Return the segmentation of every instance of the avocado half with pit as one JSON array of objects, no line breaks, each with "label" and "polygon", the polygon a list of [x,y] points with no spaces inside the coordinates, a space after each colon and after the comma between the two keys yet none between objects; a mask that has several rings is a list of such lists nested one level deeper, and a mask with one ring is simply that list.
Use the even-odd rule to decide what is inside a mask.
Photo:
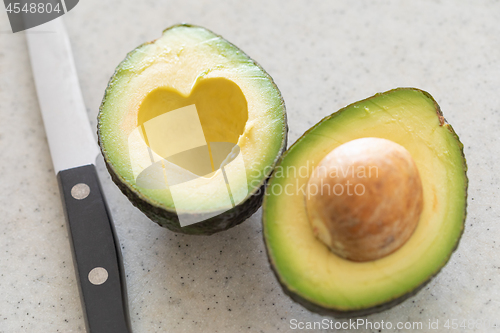
[{"label": "avocado half with pit", "polygon": [[136,207],[158,224],[176,232],[192,234],[212,234],[232,227],[244,221],[261,206],[266,182],[279,158],[286,148],[287,130],[285,106],[280,92],[271,78],[259,65],[231,43],[203,27],[181,24],[166,29],[160,38],[135,49],[119,64],[107,87],[98,117],[98,135],[100,147],[108,170],[114,182]]},{"label": "avocado half with pit", "polygon": [[448,261],[458,244],[464,228],[468,182],[463,147],[452,127],[446,121],[437,103],[427,92],[411,88],[398,88],[352,104],[325,118],[305,133],[283,156],[268,184],[263,206],[263,233],[270,264],[285,293],[311,311],[336,317],[350,317],[366,315],[388,309],[416,293],[438,273]]}]

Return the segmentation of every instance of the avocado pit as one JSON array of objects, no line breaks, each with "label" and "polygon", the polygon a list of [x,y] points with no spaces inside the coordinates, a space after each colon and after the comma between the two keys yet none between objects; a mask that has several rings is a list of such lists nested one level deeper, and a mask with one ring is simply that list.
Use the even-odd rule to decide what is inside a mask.
[{"label": "avocado pit", "polygon": [[423,196],[422,183],[415,163],[411,155],[404,147],[389,140],[378,138],[361,138],[342,144],[330,152],[316,167],[308,182],[306,197],[306,207],[308,218],[314,233],[332,252],[343,258],[355,261],[368,261],[381,258],[397,250],[410,238],[419,221],[423,206]]}]

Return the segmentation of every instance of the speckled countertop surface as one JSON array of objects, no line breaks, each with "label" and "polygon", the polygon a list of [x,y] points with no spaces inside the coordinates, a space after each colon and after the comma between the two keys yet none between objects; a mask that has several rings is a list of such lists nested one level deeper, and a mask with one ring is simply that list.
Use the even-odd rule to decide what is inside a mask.
[{"label": "speckled countertop surface", "polygon": [[[109,78],[126,53],[142,43],[159,37],[163,29],[178,22],[188,22],[204,26],[224,36],[261,64],[275,80],[287,104],[291,143],[317,121],[345,105],[380,92],[402,86],[418,87],[432,93],[464,144],[470,182],[467,225],[459,248],[443,271],[418,295],[388,311],[367,317],[371,322],[420,322],[439,321],[441,329],[447,319],[496,320],[500,311],[500,198],[498,130],[500,126],[500,4],[496,1],[317,1],[219,1],[111,1],[83,0],[65,18],[91,126],[96,126],[96,114]],[[210,237],[177,235],[154,224],[132,206],[111,181],[99,157],[97,164],[122,246],[129,293],[131,319],[134,332],[291,332],[290,320],[319,321],[324,318],[310,313],[283,294],[268,266],[261,233],[260,211],[236,228]],[[85,332],[62,209],[38,105],[26,47],[25,33],[10,34],[6,12],[0,9],[0,332]],[[458,327],[457,331],[498,331]]]}]

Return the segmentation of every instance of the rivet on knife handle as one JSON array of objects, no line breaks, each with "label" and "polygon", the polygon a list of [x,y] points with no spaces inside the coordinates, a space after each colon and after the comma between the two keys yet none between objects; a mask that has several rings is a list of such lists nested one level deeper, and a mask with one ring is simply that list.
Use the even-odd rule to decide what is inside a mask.
[{"label": "rivet on knife handle", "polygon": [[124,333],[131,332],[129,323],[125,281],[120,248],[106,203],[101,188],[94,164],[60,171],[58,177],[62,199],[64,203],[69,235],[73,253],[76,274],[79,282],[82,303],[88,333]]}]

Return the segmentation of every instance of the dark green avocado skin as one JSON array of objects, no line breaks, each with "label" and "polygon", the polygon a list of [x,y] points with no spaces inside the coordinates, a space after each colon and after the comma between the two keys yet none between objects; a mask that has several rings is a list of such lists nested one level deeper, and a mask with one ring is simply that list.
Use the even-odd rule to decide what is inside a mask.
[{"label": "dark green avocado skin", "polygon": [[[161,226],[178,233],[198,235],[211,235],[215,233],[229,229],[243,222],[256,212],[262,204],[267,183],[273,173],[269,174],[260,187],[256,190],[245,200],[233,208],[218,215],[205,220],[182,228],[176,213],[153,205],[142,198],[122,181],[105,157],[105,165],[112,179],[115,184],[129,200],[132,204],[144,213],[147,217]],[[286,150],[288,134],[288,128],[285,114],[285,125],[283,145],[273,165],[273,169],[277,161]],[[99,145],[104,157],[103,149],[99,139]]]},{"label": "dark green avocado skin", "polygon": [[[185,234],[202,235],[209,235],[229,229],[243,222],[247,219],[259,209],[262,203],[268,178],[264,182],[259,189],[252,194],[247,200],[227,211],[221,214],[200,222],[181,228],[177,215],[173,212],[157,207],[140,198],[136,193],[123,183],[110,165],[106,161],[106,166],[110,174],[113,181],[118,187],[127,197],[133,205],[143,212],[146,216],[159,225],[167,228],[172,231]],[[280,154],[281,155],[286,149],[286,142]]]},{"label": "dark green avocado skin", "polygon": [[[142,198],[127,185],[124,180],[115,171],[108,158],[100,138],[100,129],[99,125],[100,117],[104,103],[116,76],[120,71],[124,62],[135,52],[143,46],[154,42],[153,41],[142,44],[127,54],[126,58],[117,66],[113,75],[110,79],[102,101],[98,116],[98,122],[97,131],[98,143],[105,162],[106,167],[113,181],[122,192],[131,202],[136,207],[143,212],[146,216],[159,225],[167,228],[172,231],[185,234],[202,235],[209,235],[229,229],[243,222],[258,210],[262,204],[267,183],[272,174],[272,171],[263,179],[261,183],[247,198],[238,205],[227,211],[206,220],[185,227],[181,227],[176,213],[154,205]],[[282,95],[271,76],[254,60],[240,50],[253,64],[262,70],[267,78],[279,93],[283,110],[283,128],[279,134],[283,136],[281,147],[272,164],[270,170],[274,170],[275,165],[286,150],[289,130],[287,120],[286,107]],[[179,26],[198,27],[195,25],[183,23],[168,27],[165,31]],[[202,28],[217,36],[222,37],[207,29]],[[238,48],[228,41],[227,42],[236,48]]]},{"label": "dark green avocado skin", "polygon": [[267,245],[266,250],[269,260],[270,266],[284,293],[290,297],[294,301],[310,311],[325,316],[329,316],[340,319],[347,318],[353,318],[365,316],[385,311],[403,302],[407,299],[417,294],[422,289],[438,274],[440,270],[419,286],[417,288],[410,292],[383,304],[377,305],[372,307],[350,311],[342,311],[335,309],[327,308],[310,301],[289,289],[286,284],[281,281],[279,277],[270,258]]},{"label": "dark green avocado skin", "polygon": [[[292,300],[301,305],[310,311],[325,316],[329,316],[340,319],[366,316],[385,311],[397,305],[414,296],[428,284],[442,269],[448,262],[452,255],[457,249],[464,231],[467,212],[467,200],[465,200],[464,211],[464,218],[461,232],[453,249],[441,264],[440,268],[436,271],[426,280],[414,289],[409,291],[405,294],[381,304],[366,308],[356,310],[344,311],[337,309],[325,307],[311,301],[292,290],[282,281],[276,269],[270,254],[269,246],[265,232],[262,232],[269,264],[284,293],[289,296]],[[427,97],[433,102],[436,113],[441,125],[447,124],[449,130],[455,137],[460,146],[461,153],[462,157],[465,183],[465,194],[467,199],[468,180],[467,173],[467,164],[463,149],[463,145],[460,141],[458,136],[451,125],[449,125],[444,117],[439,105],[428,92],[415,88],[396,88],[385,93],[388,93],[397,90],[402,90],[409,89],[419,91]],[[317,126],[324,121],[333,117],[337,116],[343,111],[353,105],[351,104],[324,118],[311,128],[304,133],[281,157],[277,165],[278,166],[292,148],[298,142]],[[354,104],[371,99],[379,95],[377,94],[364,100],[353,103]],[[263,228],[265,224],[265,213],[262,217]],[[266,205],[264,200],[263,209],[265,211]]]}]

